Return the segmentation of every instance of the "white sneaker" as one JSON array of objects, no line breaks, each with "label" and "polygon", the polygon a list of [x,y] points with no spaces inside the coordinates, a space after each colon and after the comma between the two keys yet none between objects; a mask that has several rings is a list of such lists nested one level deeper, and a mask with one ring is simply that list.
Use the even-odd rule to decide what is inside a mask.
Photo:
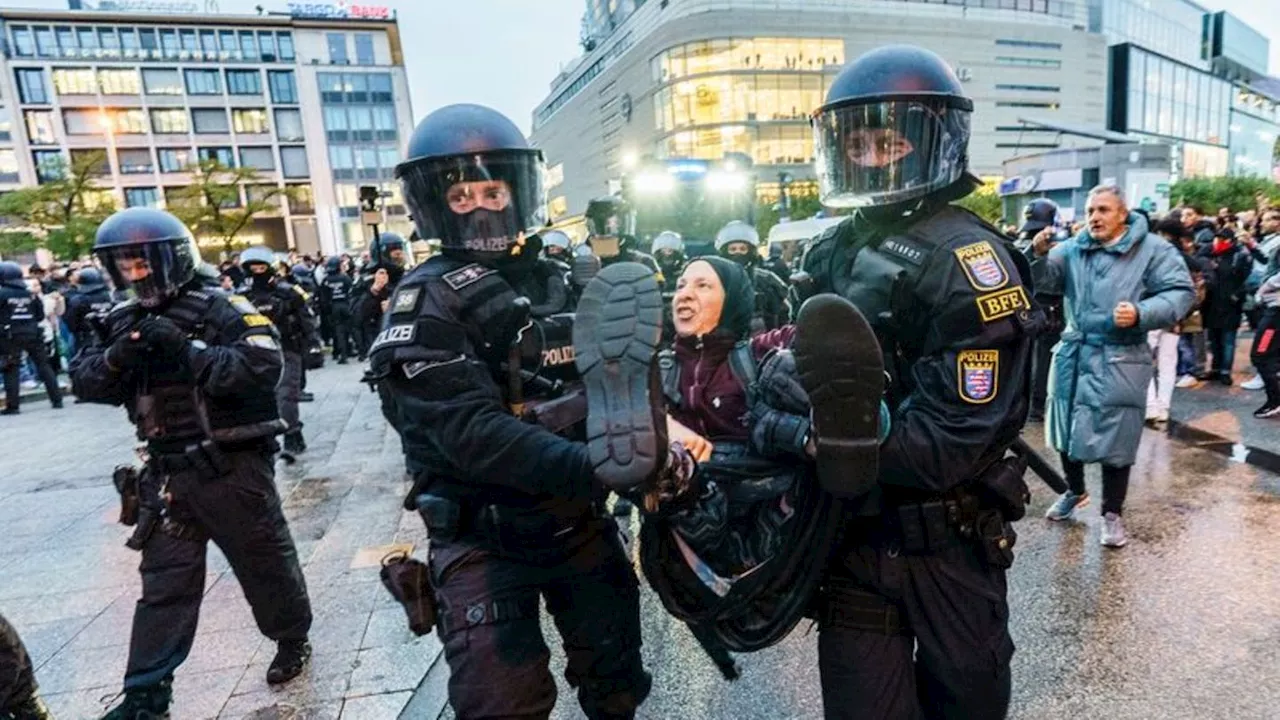
[{"label": "white sneaker", "polygon": [[1177,388],[1193,388],[1199,385],[1200,381],[1196,379],[1193,375],[1184,375],[1178,379],[1174,386]]},{"label": "white sneaker", "polygon": [[1114,513],[1109,513],[1104,514],[1102,531],[1100,541],[1103,546],[1111,548],[1119,548],[1124,547],[1127,543],[1127,536],[1122,517]]},{"label": "white sneaker", "polygon": [[1253,391],[1262,390],[1265,388],[1263,380],[1259,375],[1256,374],[1240,384],[1242,388]]}]

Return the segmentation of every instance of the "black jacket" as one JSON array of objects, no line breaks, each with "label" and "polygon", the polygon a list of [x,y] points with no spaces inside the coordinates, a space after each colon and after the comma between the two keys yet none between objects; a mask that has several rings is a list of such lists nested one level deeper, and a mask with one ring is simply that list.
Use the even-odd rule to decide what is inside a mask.
[{"label": "black jacket", "polygon": [[1198,256],[1205,266],[1204,275],[1206,287],[1206,297],[1200,311],[1205,328],[1235,330],[1241,325],[1243,307],[1246,297],[1245,286],[1253,267],[1253,258],[1250,252],[1241,245],[1233,243],[1227,251],[1218,255],[1212,254],[1212,243],[1200,249]]},{"label": "black jacket", "polygon": [[43,304],[39,298],[24,287],[19,288],[15,285],[0,285],[0,344],[9,336],[26,339],[43,336],[39,323],[45,318]]},{"label": "black jacket", "polygon": [[331,315],[335,315],[348,319],[352,313],[350,304],[353,290],[353,282],[348,275],[338,272],[327,274],[318,289],[319,304],[322,312]]},{"label": "black jacket", "polygon": [[285,352],[302,353],[315,345],[317,332],[315,317],[309,306],[309,296],[302,288],[287,282],[277,280],[265,289],[248,283],[238,291],[276,326]]},{"label": "black jacket", "polygon": [[104,322],[115,303],[112,299],[109,289],[105,286],[96,286],[90,289],[83,289],[71,295],[67,300],[67,307],[64,319],[75,340],[77,349],[85,348],[95,343],[98,339],[94,324]]}]

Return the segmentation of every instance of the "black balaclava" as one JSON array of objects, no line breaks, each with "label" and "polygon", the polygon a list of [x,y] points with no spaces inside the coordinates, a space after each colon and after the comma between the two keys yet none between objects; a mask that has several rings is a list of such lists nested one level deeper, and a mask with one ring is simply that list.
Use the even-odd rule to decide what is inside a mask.
[{"label": "black balaclava", "polygon": [[248,278],[250,286],[254,289],[260,291],[266,290],[274,286],[276,278],[272,268],[268,268],[268,272],[258,273],[248,272]]},{"label": "black balaclava", "polygon": [[719,256],[708,255],[699,257],[690,262],[706,262],[712,267],[721,281],[725,294],[721,317],[715,331],[731,334],[736,340],[749,336],[751,321],[755,307],[755,291],[744,267],[735,262]]}]

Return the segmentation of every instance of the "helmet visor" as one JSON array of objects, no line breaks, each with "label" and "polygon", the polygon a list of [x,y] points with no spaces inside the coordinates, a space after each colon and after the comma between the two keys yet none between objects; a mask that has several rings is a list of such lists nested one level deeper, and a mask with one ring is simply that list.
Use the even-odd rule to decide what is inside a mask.
[{"label": "helmet visor", "polygon": [[439,239],[443,248],[475,253],[505,255],[544,225],[546,218],[540,155],[535,152],[505,152],[430,159],[401,165],[397,169],[406,202],[420,236],[427,239]]},{"label": "helmet visor", "polygon": [[589,234],[594,237],[632,238],[635,233],[635,214],[624,207],[626,206],[617,205],[594,211],[588,211],[586,218]]},{"label": "helmet visor", "polygon": [[818,112],[814,119],[815,145],[821,202],[825,205],[838,208],[883,206],[914,199],[951,184],[963,176],[967,163],[966,152],[970,126],[970,112],[945,106],[945,101],[916,99],[839,106]]},{"label": "helmet visor", "polygon": [[179,288],[189,277],[183,277],[182,261],[175,249],[174,240],[99,248],[95,252],[107,270],[117,288],[129,288],[143,307],[152,308],[160,306],[175,294]]}]

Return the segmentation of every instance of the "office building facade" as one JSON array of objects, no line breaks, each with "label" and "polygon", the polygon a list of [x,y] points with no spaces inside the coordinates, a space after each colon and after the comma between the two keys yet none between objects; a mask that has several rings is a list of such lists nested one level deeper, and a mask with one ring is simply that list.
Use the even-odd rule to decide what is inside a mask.
[{"label": "office building facade", "polygon": [[[0,29],[6,47],[0,78],[0,192],[49,180],[58,168],[92,152],[106,154],[96,192],[122,207],[166,207],[178,187],[191,183],[190,167],[204,159],[257,171],[257,182],[241,189],[242,204],[262,185],[289,187],[291,197],[247,228],[238,241],[326,254],[365,247],[368,230],[360,224],[358,186],[371,183],[396,193],[391,170],[402,155],[413,121],[398,29],[394,19],[324,17],[146,14],[88,11],[1,10]],[[402,201],[395,195],[386,204],[391,228],[409,229]]]}]

